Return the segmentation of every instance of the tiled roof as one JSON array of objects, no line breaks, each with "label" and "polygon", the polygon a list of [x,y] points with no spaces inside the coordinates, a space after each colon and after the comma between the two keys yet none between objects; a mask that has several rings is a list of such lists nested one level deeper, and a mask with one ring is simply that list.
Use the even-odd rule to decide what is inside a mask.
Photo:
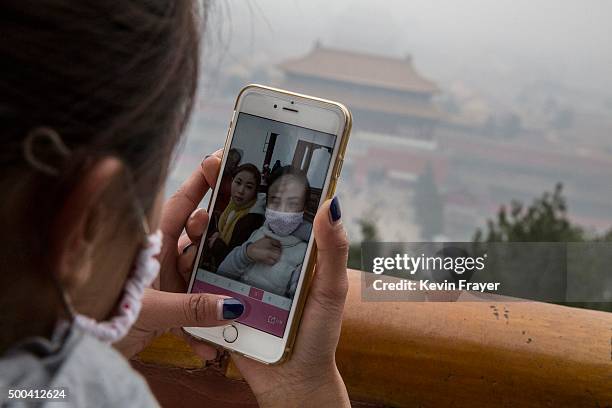
[{"label": "tiled roof", "polygon": [[434,93],[438,91],[437,84],[423,77],[415,70],[410,57],[402,59],[328,48],[317,46],[307,55],[281,63],[279,67],[289,73],[376,87],[404,91],[422,93]]}]

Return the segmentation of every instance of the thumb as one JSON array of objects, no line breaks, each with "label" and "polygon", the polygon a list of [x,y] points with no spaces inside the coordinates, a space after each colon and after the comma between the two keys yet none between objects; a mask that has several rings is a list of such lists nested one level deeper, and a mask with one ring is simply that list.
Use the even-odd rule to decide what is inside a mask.
[{"label": "thumb", "polygon": [[335,310],[342,310],[348,289],[348,281],[346,271],[349,245],[346,233],[341,222],[341,213],[339,201],[336,196],[334,199],[326,201],[320,208],[314,220],[314,232],[317,249],[316,274],[312,284],[310,296],[316,298],[319,304],[326,308],[328,312]]},{"label": "thumb", "polygon": [[146,289],[143,298],[143,304],[140,317],[143,326],[151,330],[162,330],[183,327],[204,327],[224,325],[243,314],[244,310],[244,305],[236,299],[225,296],[201,293],[187,294],[158,291],[153,289]]}]

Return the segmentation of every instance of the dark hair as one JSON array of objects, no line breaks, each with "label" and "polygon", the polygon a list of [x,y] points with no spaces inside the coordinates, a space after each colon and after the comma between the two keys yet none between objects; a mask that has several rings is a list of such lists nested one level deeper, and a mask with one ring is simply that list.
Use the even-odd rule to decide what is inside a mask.
[{"label": "dark hair", "polygon": [[[101,157],[118,157],[132,176],[134,192],[143,209],[148,212],[166,175],[175,148],[186,125],[194,103],[199,67],[199,25],[205,20],[206,3],[200,11],[195,0],[124,0],[119,2],[94,0],[5,0],[0,3],[0,25],[3,31],[0,46],[0,129],[3,144],[0,153],[0,188],[3,193],[0,215],[3,221],[1,236],[0,263],[2,269],[17,268],[21,273],[32,271],[44,275],[48,270],[51,224],[69,192],[85,171]],[[31,130],[46,126],[58,134],[70,151],[70,155],[58,161],[49,144],[38,143],[33,147],[40,160],[52,164],[58,175],[42,173],[24,159],[24,141]]]},{"label": "dark hair", "polygon": [[[66,179],[100,156],[117,155],[133,172],[137,180],[146,173],[149,177],[147,192],[154,190],[166,168],[172,151],[185,127],[192,108],[197,82],[199,58],[199,34],[195,2],[187,0],[101,2],[96,0],[75,1],[61,0],[6,0],[0,6],[0,23],[3,35],[0,48],[0,129],[4,144],[0,164],[5,171],[32,173],[31,167],[22,160],[22,143],[29,131],[42,125],[54,129],[72,151],[71,160],[59,164]],[[54,184],[47,179],[42,187]]]},{"label": "dark hair", "polygon": [[230,153],[231,154],[234,154],[238,156],[238,161],[239,163],[242,158],[242,154],[241,151],[236,148],[231,148],[228,153],[228,157]]},{"label": "dark hair", "polygon": [[302,170],[291,165],[286,165],[288,166],[279,167],[272,172],[268,178],[267,183],[269,188],[281,177],[290,175],[305,186],[305,198],[307,202],[310,192],[310,185],[306,173]]},{"label": "dark hair", "polygon": [[258,168],[254,165],[249,163],[244,163],[246,164],[239,165],[232,173],[232,180],[238,173],[242,172],[246,172],[244,171],[251,173],[255,179],[256,183],[256,187],[259,186],[261,179],[261,173]]}]

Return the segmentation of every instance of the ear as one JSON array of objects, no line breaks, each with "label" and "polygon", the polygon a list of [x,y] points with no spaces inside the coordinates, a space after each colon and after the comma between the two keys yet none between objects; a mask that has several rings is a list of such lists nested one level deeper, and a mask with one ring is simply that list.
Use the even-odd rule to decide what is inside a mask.
[{"label": "ear", "polygon": [[80,286],[88,279],[92,271],[92,264],[93,244],[104,217],[101,201],[103,194],[113,181],[117,177],[122,173],[123,166],[120,160],[114,157],[106,157],[99,160],[91,167],[82,176],[66,198],[62,207],[57,215],[51,235],[53,254],[52,266],[57,278],[64,288],[72,288]]}]

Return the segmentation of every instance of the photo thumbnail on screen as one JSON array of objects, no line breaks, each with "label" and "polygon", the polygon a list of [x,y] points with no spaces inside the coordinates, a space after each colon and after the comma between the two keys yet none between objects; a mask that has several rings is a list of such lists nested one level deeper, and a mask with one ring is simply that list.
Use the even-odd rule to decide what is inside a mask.
[{"label": "photo thumbnail on screen", "polygon": [[282,338],[304,262],[312,231],[312,223],[322,197],[322,192],[330,165],[336,136],[313,130],[244,113],[239,113],[234,134],[209,222],[192,292],[206,292],[231,296],[242,301],[246,310],[237,321]]}]

